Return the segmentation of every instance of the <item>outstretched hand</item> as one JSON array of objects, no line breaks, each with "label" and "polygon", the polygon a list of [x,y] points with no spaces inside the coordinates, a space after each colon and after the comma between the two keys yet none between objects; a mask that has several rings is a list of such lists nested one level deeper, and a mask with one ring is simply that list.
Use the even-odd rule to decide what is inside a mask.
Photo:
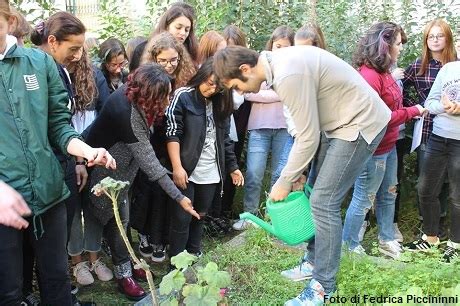
[{"label": "outstretched hand", "polygon": [[200,215],[195,211],[192,205],[192,204],[191,200],[187,197],[184,197],[179,203],[186,212],[187,212],[199,220],[200,219]]}]

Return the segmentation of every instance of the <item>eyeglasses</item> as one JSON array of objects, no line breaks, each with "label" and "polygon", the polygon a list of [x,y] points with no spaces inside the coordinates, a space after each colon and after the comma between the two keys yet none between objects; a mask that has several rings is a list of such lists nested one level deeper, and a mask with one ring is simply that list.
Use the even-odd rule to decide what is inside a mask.
[{"label": "eyeglasses", "polygon": [[163,59],[157,59],[157,63],[162,66],[165,67],[169,64],[173,66],[174,66],[178,65],[180,59],[177,57],[169,60]]},{"label": "eyeglasses", "polygon": [[128,65],[128,61],[126,60],[121,63],[117,64],[113,63],[108,63],[107,66],[112,69],[120,68],[124,68]]},{"label": "eyeglasses", "polygon": [[433,34],[429,35],[427,39],[431,41],[438,40],[445,38],[445,35],[441,33],[440,34],[434,35]]}]

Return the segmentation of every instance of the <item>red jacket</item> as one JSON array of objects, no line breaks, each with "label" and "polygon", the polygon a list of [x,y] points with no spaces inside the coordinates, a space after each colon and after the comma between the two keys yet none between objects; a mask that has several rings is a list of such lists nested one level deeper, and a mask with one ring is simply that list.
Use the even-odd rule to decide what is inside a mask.
[{"label": "red jacket", "polygon": [[403,98],[401,89],[396,82],[390,73],[379,73],[375,70],[367,66],[363,65],[358,70],[364,78],[379,95],[392,112],[390,121],[388,124],[386,132],[383,138],[375,152],[374,155],[380,155],[391,151],[394,147],[399,134],[399,126],[404,123],[411,120],[414,116],[420,116],[420,112],[416,106],[407,107],[403,107],[402,102]]}]

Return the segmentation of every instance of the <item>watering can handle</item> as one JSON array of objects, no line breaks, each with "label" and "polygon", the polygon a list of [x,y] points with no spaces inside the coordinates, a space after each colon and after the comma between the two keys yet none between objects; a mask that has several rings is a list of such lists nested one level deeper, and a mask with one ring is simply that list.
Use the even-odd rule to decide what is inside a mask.
[{"label": "watering can handle", "polygon": [[310,185],[306,183],[304,187],[304,191],[308,198],[310,197],[313,191],[313,189]]}]

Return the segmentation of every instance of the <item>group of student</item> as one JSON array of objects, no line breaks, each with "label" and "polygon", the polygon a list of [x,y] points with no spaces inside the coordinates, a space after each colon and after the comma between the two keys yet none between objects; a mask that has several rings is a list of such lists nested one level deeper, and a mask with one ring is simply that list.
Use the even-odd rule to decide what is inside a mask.
[{"label": "group of student", "polygon": [[[95,276],[102,281],[117,280],[118,289],[130,300],[140,300],[147,294],[137,281],[146,281],[145,271],[135,268],[118,230],[109,198],[92,195],[91,188],[106,176],[130,182],[130,188],[122,191],[119,197],[119,208],[124,228],[135,228],[139,234],[139,253],[156,263],[185,251],[201,257],[204,222],[223,229],[227,226],[225,218],[231,216],[235,186],[244,186],[243,210],[258,214],[263,178],[269,156],[271,160],[270,198],[278,202],[307,182],[313,186],[311,201],[316,233],[299,265],[280,274],[292,280],[312,279],[300,294],[286,305],[322,305],[325,295],[334,294],[340,255],[343,250],[362,254],[366,252],[361,243],[368,221],[368,212],[375,206],[380,253],[398,259],[403,250],[426,250],[439,245],[447,212],[447,194],[450,198],[450,233],[442,260],[452,262],[460,253],[460,154],[460,65],[457,61],[452,31],[444,20],[436,19],[425,26],[421,56],[405,70],[397,67],[398,57],[407,38],[401,26],[392,22],[377,22],[364,33],[356,49],[351,66],[327,51],[322,31],[314,22],[308,23],[296,32],[284,25],[275,29],[261,54],[247,48],[245,34],[234,25],[229,25],[220,33],[214,30],[204,33],[199,41],[194,34],[196,17],[193,7],[183,2],[173,3],[161,17],[149,38],[137,37],[128,41],[126,47],[115,37],[98,44],[95,39],[85,39],[86,28],[77,17],[65,12],[57,12],[31,29],[6,0],[0,0],[0,54],[2,81],[0,155],[0,305],[36,304],[32,282],[35,273],[38,280],[41,303],[45,305],[72,305],[76,302],[74,286],[70,285],[67,260],[70,255],[75,281],[81,285],[92,285]],[[419,239],[402,246],[403,238],[397,226],[399,205],[398,186],[403,167],[405,123],[419,117],[424,121],[422,143],[418,150],[418,205],[424,233]],[[352,186],[353,194],[342,228],[341,205]],[[104,240],[114,268],[108,268],[99,255]],[[235,230],[245,230],[251,224],[240,219],[232,225]],[[29,33],[35,48],[24,48],[19,45]],[[244,163],[242,153],[247,138],[245,177],[238,168]]]}]

